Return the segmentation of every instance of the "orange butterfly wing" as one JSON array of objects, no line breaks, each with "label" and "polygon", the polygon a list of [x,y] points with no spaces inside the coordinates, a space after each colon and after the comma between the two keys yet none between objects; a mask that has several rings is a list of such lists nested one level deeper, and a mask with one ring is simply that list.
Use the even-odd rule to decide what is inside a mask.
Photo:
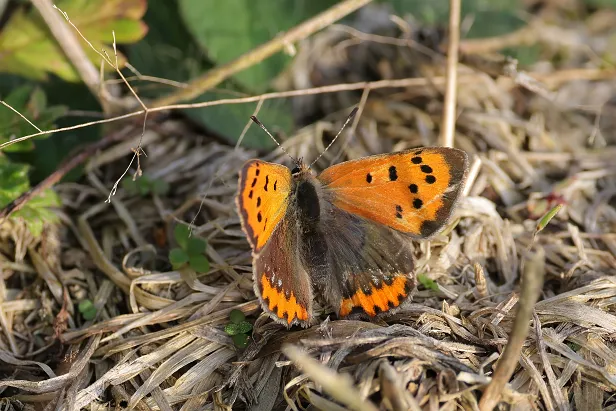
[{"label": "orange butterfly wing", "polygon": [[247,235],[248,240],[256,255],[265,245],[287,211],[292,184],[291,171],[286,167],[278,164],[255,160],[250,160],[244,165],[240,174],[238,193],[236,199],[242,226]]},{"label": "orange butterfly wing", "polygon": [[417,238],[428,238],[439,231],[448,221],[453,208],[461,194],[468,170],[468,157],[465,152],[454,148],[434,147],[413,149],[395,153],[372,156],[346,162],[327,168],[318,177],[332,197],[332,203],[337,207],[348,212],[384,225]]}]

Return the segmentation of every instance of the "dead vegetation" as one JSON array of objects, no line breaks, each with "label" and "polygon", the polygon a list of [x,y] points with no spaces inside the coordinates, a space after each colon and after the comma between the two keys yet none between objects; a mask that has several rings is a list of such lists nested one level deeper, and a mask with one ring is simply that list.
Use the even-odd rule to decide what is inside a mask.
[{"label": "dead vegetation", "polygon": [[[338,321],[325,306],[318,309],[323,323],[307,330],[287,330],[264,316],[252,291],[251,256],[234,208],[238,171],[245,160],[261,155],[202,136],[181,121],[167,120],[148,127],[142,143],[148,155],[139,159],[147,177],[167,182],[172,190],[166,195],[137,196],[120,189],[107,205],[108,190],[123,171],[134,140],[130,138],[96,154],[86,166],[87,176],[80,184],[59,184],[56,188],[63,198],[62,225],[47,227],[43,238],[35,241],[18,225],[4,222],[0,229],[2,253],[0,366],[3,409],[36,408],[72,409],[110,407],[169,410],[217,409],[432,410],[477,409],[508,344],[516,338],[514,323],[521,307],[530,314],[510,378],[498,393],[501,409],[616,410],[616,310],[616,148],[606,103],[616,95],[615,71],[602,65],[614,27],[591,27],[591,18],[584,27],[559,25],[540,39],[544,54],[563,53],[559,66],[544,61],[519,72],[509,61],[484,54],[512,43],[511,37],[461,43],[455,144],[472,157],[471,181],[450,227],[433,241],[414,244],[417,272],[426,278],[408,308],[384,322]],[[360,116],[316,165],[318,171],[335,162],[371,154],[440,144],[439,131],[443,110],[445,59],[439,51],[443,32],[398,19],[393,22],[381,8],[366,8],[351,27],[331,26],[300,46],[295,64],[277,86],[290,89],[378,81],[360,89],[289,98],[303,127],[281,143],[291,155],[311,159],[319,155],[343,123],[348,108],[360,103]],[[193,235],[206,239],[210,271],[200,275],[188,268],[174,272],[167,257],[176,224],[194,220]],[[238,350],[223,329],[233,308],[242,310],[254,324],[250,345]],[[533,307],[520,298],[521,278],[542,279],[534,289],[540,299]],[[86,297],[96,305],[96,318],[85,322],[76,307]],[[558,204],[563,206],[549,224],[537,232],[537,221]],[[527,34],[542,27],[538,20],[519,35],[517,44],[539,37]],[[279,150],[261,156],[268,160],[289,164],[288,157]]]}]

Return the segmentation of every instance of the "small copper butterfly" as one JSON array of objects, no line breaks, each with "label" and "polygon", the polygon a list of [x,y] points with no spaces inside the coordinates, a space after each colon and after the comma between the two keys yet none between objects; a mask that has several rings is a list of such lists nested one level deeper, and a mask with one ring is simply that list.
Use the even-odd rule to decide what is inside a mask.
[{"label": "small copper butterfly", "polygon": [[[405,302],[409,300],[416,283],[413,259],[408,247],[409,239],[426,239],[432,237],[446,225],[461,194],[468,170],[468,155],[462,150],[443,147],[411,149],[393,153],[369,156],[331,166],[317,176],[299,159],[292,170],[282,165],[254,159],[247,161],[240,172],[236,202],[242,226],[253,251],[254,290],[266,312],[275,320],[289,327],[296,324],[306,327],[313,322],[313,299],[318,295],[336,311],[339,317],[374,317],[395,312]],[[266,130],[253,116],[253,120]]]}]

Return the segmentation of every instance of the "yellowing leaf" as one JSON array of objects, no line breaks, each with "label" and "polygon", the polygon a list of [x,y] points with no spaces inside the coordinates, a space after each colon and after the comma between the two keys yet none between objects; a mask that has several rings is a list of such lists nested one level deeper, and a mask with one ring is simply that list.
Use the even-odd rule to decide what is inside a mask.
[{"label": "yellowing leaf", "polygon": [[[36,9],[31,7],[28,11],[22,8],[14,12],[0,33],[0,72],[12,73],[40,80],[46,79],[49,73],[53,73],[67,81],[77,82],[81,80]],[[145,0],[58,0],[55,4],[63,11],[67,13],[71,21],[99,52],[104,48],[112,60],[115,61],[112,45],[114,30],[117,44],[133,43],[143,38],[147,31],[146,25],[140,20],[145,12],[147,4]],[[74,32],[89,57],[98,67],[102,58],[82,40],[77,32]],[[118,63],[122,68],[126,59],[118,52]],[[105,70],[114,70],[106,65]]]}]

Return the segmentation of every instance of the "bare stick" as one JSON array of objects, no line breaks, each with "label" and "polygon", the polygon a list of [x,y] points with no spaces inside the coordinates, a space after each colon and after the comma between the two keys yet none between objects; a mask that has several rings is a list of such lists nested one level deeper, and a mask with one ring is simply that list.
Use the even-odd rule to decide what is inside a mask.
[{"label": "bare stick", "polygon": [[446,147],[452,147],[454,140],[456,116],[457,80],[458,51],[460,38],[460,26],[461,0],[450,0],[449,29],[449,36],[447,60],[447,77],[444,107],[443,120],[441,130],[442,145]]},{"label": "bare stick", "polygon": [[282,50],[290,44],[300,41],[369,3],[372,0],[345,0],[295,27],[264,44],[248,52],[236,59],[226,64],[208,71],[206,74],[191,81],[188,88],[160,98],[153,103],[151,107],[158,107],[168,105],[180,101],[190,100],[202,94],[206,91],[216,86],[229,77],[248,68]]},{"label": "bare stick", "polygon": [[99,101],[104,107],[99,90],[99,78],[98,71],[94,65],[89,59],[74,34],[58,14],[54,11],[54,7],[49,0],[32,0],[33,4],[37,9],[53,35],[65,54],[71,62],[90,91]]},{"label": "bare stick", "polygon": [[545,271],[545,250],[539,246],[533,253],[526,251],[530,255],[526,258],[521,287],[520,297],[512,331],[509,336],[509,340],[502,355],[499,360],[491,381],[483,394],[479,404],[480,411],[491,411],[499,402],[505,386],[510,379],[518,363],[524,342],[530,331],[529,324],[536,303],[541,293]]}]

